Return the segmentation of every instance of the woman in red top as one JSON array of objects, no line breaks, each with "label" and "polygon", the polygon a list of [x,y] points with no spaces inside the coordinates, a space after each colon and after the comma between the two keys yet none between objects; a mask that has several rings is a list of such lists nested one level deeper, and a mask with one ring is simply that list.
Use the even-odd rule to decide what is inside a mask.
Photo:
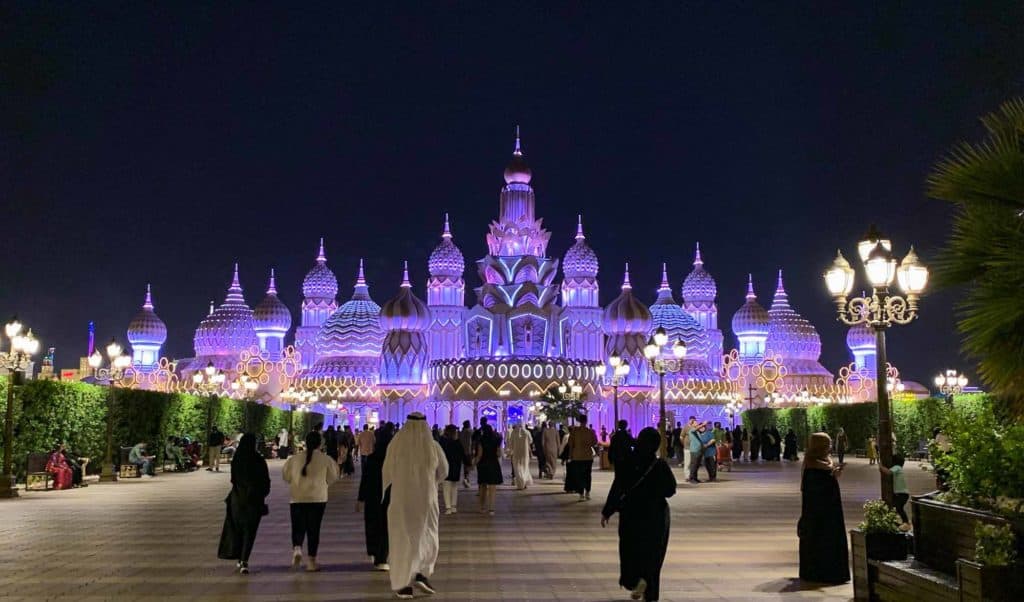
[{"label": "woman in red top", "polygon": [[66,489],[71,487],[73,482],[73,472],[66,459],[63,454],[64,444],[59,444],[56,450],[50,454],[45,470],[53,476],[54,485],[54,489]]}]

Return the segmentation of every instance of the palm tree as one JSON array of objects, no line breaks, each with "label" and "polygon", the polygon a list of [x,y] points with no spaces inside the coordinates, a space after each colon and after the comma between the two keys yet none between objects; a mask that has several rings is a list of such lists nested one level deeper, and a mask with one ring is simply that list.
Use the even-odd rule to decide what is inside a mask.
[{"label": "palm tree", "polygon": [[977,360],[981,378],[1017,417],[1024,416],[1024,98],[1005,102],[997,111],[980,118],[988,134],[980,143],[960,143],[935,165],[927,180],[929,196],[956,204],[956,212],[953,229],[937,265],[937,284],[942,287],[965,287],[966,294],[959,306],[958,328],[963,337],[963,350]]}]

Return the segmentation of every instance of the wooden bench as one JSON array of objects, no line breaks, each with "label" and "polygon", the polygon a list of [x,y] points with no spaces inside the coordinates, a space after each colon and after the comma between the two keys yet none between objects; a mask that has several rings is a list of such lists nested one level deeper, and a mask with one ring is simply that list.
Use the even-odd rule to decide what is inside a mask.
[{"label": "wooden bench", "polygon": [[49,490],[52,484],[52,475],[46,471],[46,467],[50,453],[31,452],[27,455],[26,468],[26,491],[33,490]]}]

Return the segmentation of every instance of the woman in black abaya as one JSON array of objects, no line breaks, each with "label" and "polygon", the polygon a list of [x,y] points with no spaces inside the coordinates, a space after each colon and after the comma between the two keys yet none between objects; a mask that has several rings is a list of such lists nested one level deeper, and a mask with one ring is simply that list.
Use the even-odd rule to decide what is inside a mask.
[{"label": "woman in black abaya", "polygon": [[227,514],[221,538],[219,557],[238,560],[236,566],[241,574],[249,573],[248,561],[265,508],[264,502],[270,491],[270,480],[266,461],[256,450],[256,439],[254,434],[246,433],[241,440],[231,462],[231,478],[232,488],[226,501]]},{"label": "woman in black abaya", "polygon": [[358,501],[362,502],[364,509],[364,525],[367,553],[372,559],[375,570],[388,570],[388,561],[389,551],[387,521],[387,512],[390,499],[390,489],[386,497],[383,490],[382,469],[388,446],[394,434],[394,426],[390,421],[377,430],[375,440],[373,453],[367,457],[363,469],[358,494]]},{"label": "woman in black abaya", "polygon": [[619,585],[633,592],[632,599],[658,600],[660,591],[660,574],[667,548],[670,530],[670,512],[666,499],[676,493],[676,481],[668,464],[656,456],[662,438],[656,429],[647,426],[638,434],[634,451],[622,472],[617,472],[602,512],[601,525],[605,526],[612,515],[618,511],[620,517],[618,530],[619,540],[620,574]]},{"label": "woman in black abaya", "polygon": [[833,464],[830,458],[831,440],[826,433],[816,433],[811,436],[804,458],[801,487],[802,501],[802,512],[798,524],[800,569],[799,574],[801,580],[836,584],[849,582],[850,576],[847,539],[838,479],[843,467]]}]

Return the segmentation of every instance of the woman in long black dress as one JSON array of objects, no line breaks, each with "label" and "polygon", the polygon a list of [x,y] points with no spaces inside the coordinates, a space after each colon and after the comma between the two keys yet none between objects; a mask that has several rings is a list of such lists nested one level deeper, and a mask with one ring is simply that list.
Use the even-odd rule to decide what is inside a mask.
[{"label": "woman in long black dress", "polygon": [[646,427],[638,434],[634,451],[623,471],[617,472],[603,509],[601,523],[603,528],[616,511],[620,516],[618,531],[619,539],[620,574],[619,585],[633,591],[632,599],[658,600],[660,591],[660,574],[666,552],[670,531],[670,512],[666,499],[675,494],[677,485],[671,469],[665,461],[656,457],[662,438],[654,427]]},{"label": "woman in long black dress", "polygon": [[248,562],[263,513],[265,499],[270,493],[270,480],[266,461],[256,450],[256,436],[251,433],[246,433],[241,440],[231,462],[231,478],[232,488],[227,500],[227,518],[221,544],[222,551],[226,547],[234,552],[225,555],[237,559],[236,566],[241,574],[249,573]]},{"label": "woman in long black dress", "polygon": [[813,582],[834,583],[844,583],[849,581],[850,575],[847,540],[838,479],[843,467],[833,464],[830,458],[831,440],[826,433],[816,433],[811,436],[808,447],[805,451],[801,485],[802,501],[802,511],[797,528],[799,539],[800,579]]},{"label": "woman in long black dress", "polygon": [[753,428],[751,434],[751,441],[750,445],[751,449],[750,461],[754,462],[758,461],[761,448],[761,436],[759,431],[757,428]]},{"label": "woman in long black dress", "polygon": [[358,501],[363,503],[364,513],[364,526],[367,554],[371,557],[375,570],[388,570],[389,549],[387,523],[387,512],[390,499],[390,488],[385,496],[383,489],[382,469],[387,450],[394,433],[394,425],[388,421],[376,431],[373,454],[368,455],[364,464],[357,497]]},{"label": "woman in long black dress", "polygon": [[793,429],[789,429],[784,440],[785,445],[783,457],[787,460],[793,461],[798,460],[797,443],[797,437]]},{"label": "woman in long black dress", "polygon": [[496,434],[490,424],[485,424],[482,428],[476,458],[478,481],[480,488],[480,512],[494,515],[494,507],[496,486],[504,483],[500,464],[501,442],[501,436]]}]

